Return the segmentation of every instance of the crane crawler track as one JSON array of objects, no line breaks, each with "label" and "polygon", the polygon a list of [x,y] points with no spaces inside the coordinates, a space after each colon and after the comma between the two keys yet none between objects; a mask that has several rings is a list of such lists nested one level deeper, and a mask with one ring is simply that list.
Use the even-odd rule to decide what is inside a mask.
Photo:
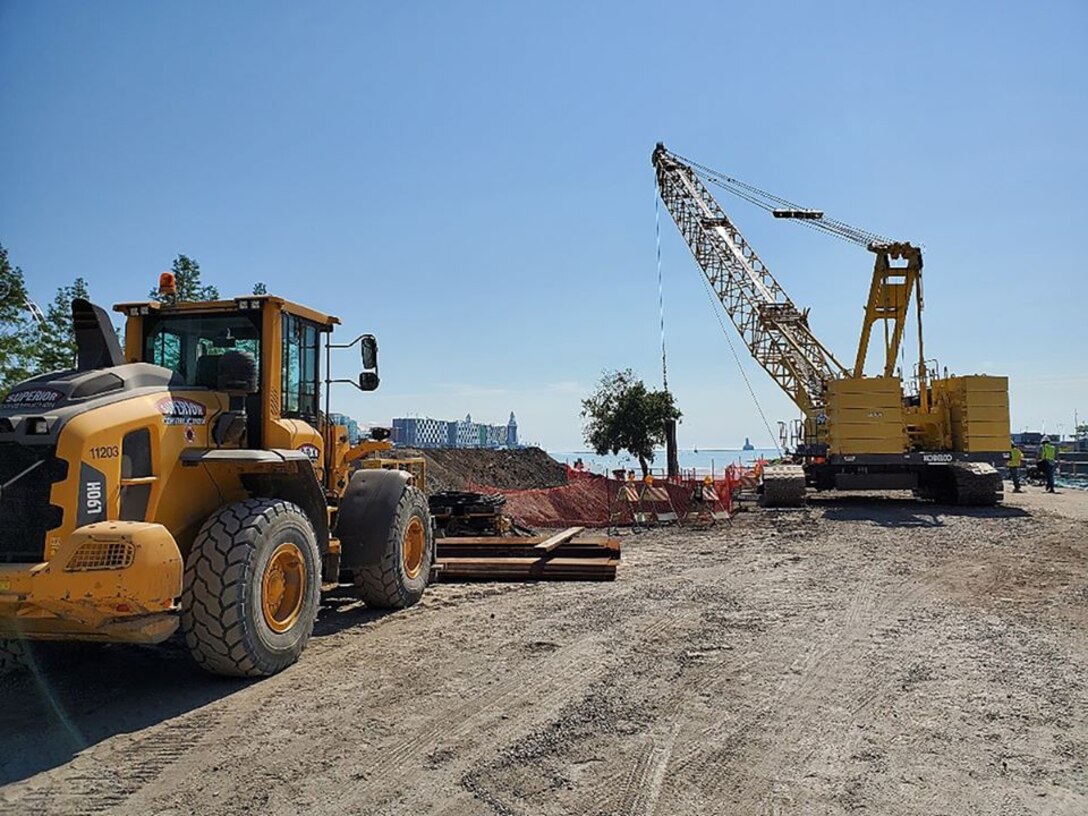
[{"label": "crane crawler track", "polygon": [[993,506],[1003,499],[1003,484],[1000,473],[990,464],[975,462],[963,462],[949,466],[952,477],[952,490],[951,503],[963,506]]},{"label": "crane crawler track", "polygon": [[763,474],[763,495],[762,504],[766,507],[800,507],[804,505],[806,492],[806,479],[804,470],[801,465],[786,464],[788,465],[773,465],[765,468]]}]

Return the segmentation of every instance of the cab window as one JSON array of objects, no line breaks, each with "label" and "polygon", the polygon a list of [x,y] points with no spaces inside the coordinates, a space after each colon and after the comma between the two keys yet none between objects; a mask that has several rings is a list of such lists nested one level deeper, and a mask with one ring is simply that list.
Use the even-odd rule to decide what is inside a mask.
[{"label": "cab window", "polygon": [[281,415],[288,418],[301,418],[316,424],[318,416],[320,333],[318,325],[285,312],[282,317],[283,348],[282,353],[282,396]]},{"label": "cab window", "polygon": [[236,313],[214,315],[150,315],[144,319],[144,360],[170,369],[181,375],[187,385],[216,388],[216,358],[229,350],[247,352],[260,365],[260,329],[258,318]]}]

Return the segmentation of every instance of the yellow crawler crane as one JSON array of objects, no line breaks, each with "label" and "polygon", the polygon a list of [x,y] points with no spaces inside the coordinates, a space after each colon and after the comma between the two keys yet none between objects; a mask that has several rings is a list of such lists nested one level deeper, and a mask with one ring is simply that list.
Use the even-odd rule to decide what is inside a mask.
[{"label": "yellow crawler crane", "polygon": [[[922,330],[922,258],[920,248],[852,227],[673,154],[659,143],[652,155],[660,196],[691,250],[713,294],[719,300],[754,358],[799,407],[802,419],[782,429],[788,463],[764,469],[763,486],[765,504],[794,505],[803,502],[806,488],[859,490],[912,489],[922,496],[949,503],[991,505],[1002,499],[1002,482],[998,470],[1009,452],[1008,378],[988,375],[942,376],[936,362],[925,360]],[[712,183],[772,213],[868,248],[876,258],[854,367],[846,367],[811,333],[807,310],[798,310],[706,186]],[[917,321],[918,362],[907,383],[895,368],[913,299]],[[883,361],[878,374],[865,374],[873,328],[879,323],[884,337]]]},{"label": "yellow crawler crane", "polygon": [[409,471],[356,466],[368,454],[391,447],[381,437],[350,446],[345,427],[329,424],[330,349],[360,347],[363,371],[355,385],[366,392],[378,387],[377,342],[370,334],[340,346],[329,343],[339,319],[270,295],[211,302],[176,302],[172,275],[161,279],[162,302],[125,303],[114,308],[127,316],[124,354],[105,310],[82,299],[72,303],[79,362],[73,370],[43,374],[16,386],[0,404],[0,663],[15,661],[24,639],[89,640],[157,643],[181,629],[195,661],[213,673],[243,676],[271,675],[296,661],[311,635],[322,589],[350,579],[370,606],[398,608],[416,603],[428,584],[434,557],[432,524],[425,498]]}]

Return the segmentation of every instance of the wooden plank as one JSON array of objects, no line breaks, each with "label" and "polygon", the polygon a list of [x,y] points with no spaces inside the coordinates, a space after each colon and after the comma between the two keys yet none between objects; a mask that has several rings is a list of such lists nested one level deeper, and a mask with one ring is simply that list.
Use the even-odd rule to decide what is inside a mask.
[{"label": "wooden plank", "polygon": [[489,580],[493,577],[516,575],[528,579],[539,577],[547,577],[559,580],[564,576],[575,576],[613,575],[617,572],[615,566],[609,565],[587,570],[559,570],[543,568],[510,568],[498,569],[491,567],[484,569],[464,567],[444,569],[437,574],[461,577],[474,577]]},{"label": "wooden plank", "polygon": [[543,552],[550,552],[560,545],[570,540],[585,530],[585,527],[570,527],[562,532],[552,536],[544,541],[536,545],[534,549]]},{"label": "wooden plank", "polygon": [[621,543],[619,539],[593,532],[586,534],[583,527],[573,527],[550,537],[501,537],[497,536],[451,537],[437,539],[437,575],[440,581],[610,581],[615,579],[620,557]]},{"label": "wooden plank", "polygon": [[492,573],[482,574],[473,572],[461,573],[440,573],[440,580],[444,582],[508,581],[518,582],[555,581],[571,582],[575,581],[598,582],[614,581],[617,573],[613,570],[608,572],[587,573],[563,575],[555,574],[503,573]]},{"label": "wooden plank", "polygon": [[[528,567],[541,562],[539,557],[528,557],[497,558],[481,557],[465,557],[439,558],[437,562],[445,568],[450,566],[463,565],[467,566]],[[578,569],[589,568],[599,565],[605,565],[613,563],[616,559],[605,556],[590,558],[554,558],[542,563],[549,567],[570,567]]]},{"label": "wooden plank", "polygon": [[483,536],[471,537],[465,537],[441,537],[436,539],[436,544],[440,546],[447,545],[451,546],[462,545],[494,545],[514,543],[531,547],[548,539],[542,536],[522,537]]},{"label": "wooden plank", "polygon": [[[456,552],[472,549],[500,551],[505,550],[521,550],[540,553],[544,550],[537,544],[526,544],[515,539],[498,539],[492,542],[480,543],[457,541],[449,539],[440,539],[437,543],[437,551]],[[600,538],[591,539],[579,538],[569,541],[562,542],[548,550],[575,548],[604,548],[619,551],[620,547],[619,540]]]},{"label": "wooden plank", "polygon": [[442,564],[438,575],[456,577],[477,577],[487,579],[498,578],[506,576],[516,576],[524,579],[543,578],[561,579],[567,577],[614,576],[617,568],[617,561],[608,561],[589,567],[582,565],[554,566],[548,561],[518,564],[502,563],[469,564],[456,561]]},{"label": "wooden plank", "polygon": [[531,548],[506,548],[498,549],[481,547],[452,549],[439,549],[437,556],[438,561],[465,558],[486,558],[494,560],[501,560],[513,558],[532,558],[536,559],[548,557],[544,560],[557,557],[585,560],[585,559],[605,557],[619,557],[619,552],[605,547],[574,547],[565,544],[548,554],[542,554]]},{"label": "wooden plank", "polygon": [[[435,542],[438,548],[452,550],[460,548],[477,547],[492,547],[498,549],[508,547],[516,547],[533,548],[549,539],[542,537],[494,537],[447,537],[437,538]],[[583,535],[576,535],[567,543],[572,545],[591,546],[601,546],[616,550],[620,550],[620,541],[615,538],[611,538],[604,535],[591,533]]]}]

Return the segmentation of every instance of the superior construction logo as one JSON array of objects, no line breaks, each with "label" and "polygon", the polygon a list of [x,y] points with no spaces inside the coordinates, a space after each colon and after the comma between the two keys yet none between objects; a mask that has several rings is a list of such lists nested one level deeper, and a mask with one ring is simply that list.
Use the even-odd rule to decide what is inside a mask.
[{"label": "superior construction logo", "polygon": [[52,407],[64,398],[64,394],[54,389],[44,388],[33,388],[10,393],[4,400],[4,405],[40,407]]},{"label": "superior construction logo", "polygon": [[166,397],[158,401],[156,405],[157,410],[162,414],[164,425],[204,425],[206,417],[206,409],[204,405],[198,402],[184,398],[176,397]]}]

